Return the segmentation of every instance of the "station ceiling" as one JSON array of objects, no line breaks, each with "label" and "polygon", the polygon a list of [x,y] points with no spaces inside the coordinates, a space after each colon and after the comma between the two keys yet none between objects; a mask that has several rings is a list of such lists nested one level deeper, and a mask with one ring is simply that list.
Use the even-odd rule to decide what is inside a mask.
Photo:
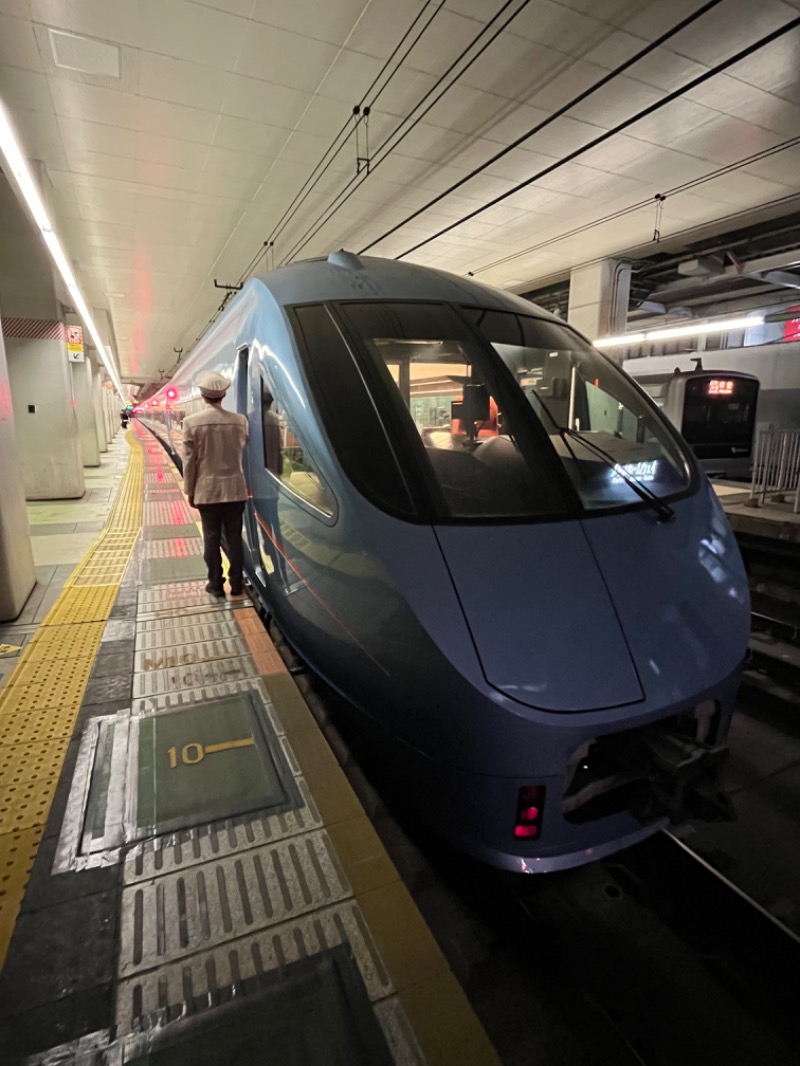
[{"label": "station ceiling", "polygon": [[55,225],[91,306],[109,310],[123,378],[149,380],[174,364],[177,348],[188,352],[225,295],[214,283],[237,284],[255,270],[343,247],[433,265],[518,291],[528,291],[595,257],[642,250],[714,227],[738,228],[759,215],[797,212],[800,193],[800,0],[272,0],[0,0],[0,93],[28,156],[45,164]]}]

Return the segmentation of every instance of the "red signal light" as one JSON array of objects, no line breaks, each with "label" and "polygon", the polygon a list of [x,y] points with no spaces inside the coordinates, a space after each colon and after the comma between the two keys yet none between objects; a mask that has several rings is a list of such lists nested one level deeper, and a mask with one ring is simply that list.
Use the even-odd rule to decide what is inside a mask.
[{"label": "red signal light", "polygon": [[178,394],[177,390],[173,387],[169,387],[166,391],[166,396],[168,400],[172,401],[178,398]]},{"label": "red signal light", "polygon": [[546,790],[544,786],[525,786],[519,789],[514,833],[515,837],[520,838],[537,839],[541,832],[544,802]]}]

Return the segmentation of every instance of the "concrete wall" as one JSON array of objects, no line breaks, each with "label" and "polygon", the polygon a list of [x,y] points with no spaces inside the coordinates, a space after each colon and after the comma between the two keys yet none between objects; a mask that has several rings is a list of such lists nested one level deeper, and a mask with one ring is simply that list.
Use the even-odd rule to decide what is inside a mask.
[{"label": "concrete wall", "polygon": [[14,415],[3,338],[0,330],[0,622],[12,620],[18,616],[35,584],[36,579],[14,421]]},{"label": "concrete wall", "polygon": [[17,445],[22,464],[23,482],[26,498],[32,500],[80,498],[85,490],[78,421],[72,389],[71,375],[64,340],[9,339],[5,343],[17,435]]}]

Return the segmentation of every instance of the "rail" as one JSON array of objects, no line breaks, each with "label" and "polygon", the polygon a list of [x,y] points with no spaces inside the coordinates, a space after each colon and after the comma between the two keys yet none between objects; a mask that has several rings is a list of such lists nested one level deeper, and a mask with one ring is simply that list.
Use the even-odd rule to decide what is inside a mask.
[{"label": "rail", "polygon": [[775,429],[771,427],[761,431],[757,440],[748,504],[752,506],[762,506],[768,501],[776,503],[792,503],[793,514],[800,510],[800,429]]}]

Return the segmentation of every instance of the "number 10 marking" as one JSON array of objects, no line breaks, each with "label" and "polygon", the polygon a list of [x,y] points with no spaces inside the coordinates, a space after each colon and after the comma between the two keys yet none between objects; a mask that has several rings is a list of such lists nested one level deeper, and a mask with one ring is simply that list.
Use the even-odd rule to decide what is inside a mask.
[{"label": "number 10 marking", "polygon": [[[181,762],[185,765],[195,765],[203,761],[206,755],[227,750],[247,747],[256,744],[253,737],[207,745],[191,742],[184,745],[181,750]],[[178,748],[174,746],[168,749],[169,767],[175,769],[178,765]]]}]

